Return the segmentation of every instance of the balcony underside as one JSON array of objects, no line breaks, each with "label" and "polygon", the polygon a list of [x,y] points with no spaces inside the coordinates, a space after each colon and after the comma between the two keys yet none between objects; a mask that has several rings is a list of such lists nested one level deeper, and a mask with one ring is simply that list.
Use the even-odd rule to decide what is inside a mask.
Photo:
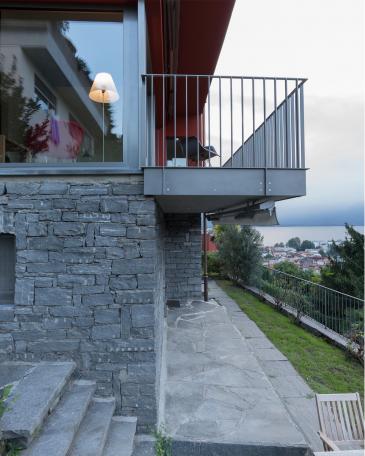
[{"label": "balcony underside", "polygon": [[165,213],[199,213],[203,212],[212,213],[232,207],[248,205],[255,202],[277,201],[306,195],[306,169],[283,169],[241,168],[178,168],[146,167],[144,171],[144,194],[155,197]]}]

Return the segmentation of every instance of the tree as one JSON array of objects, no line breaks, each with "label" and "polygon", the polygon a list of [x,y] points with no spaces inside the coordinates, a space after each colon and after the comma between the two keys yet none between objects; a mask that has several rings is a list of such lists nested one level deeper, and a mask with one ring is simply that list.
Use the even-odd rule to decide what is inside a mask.
[{"label": "tree", "polygon": [[313,249],[315,248],[315,244],[311,241],[307,240],[304,240],[301,244],[300,248],[299,250],[303,251],[307,249]]},{"label": "tree", "polygon": [[39,105],[37,101],[24,96],[23,81],[18,75],[17,68],[17,61],[14,56],[9,73],[0,70],[0,101],[2,108],[2,112],[1,133],[12,139],[14,141],[20,144],[24,143],[25,138],[29,131],[30,127],[30,121],[34,113],[39,110]]},{"label": "tree", "polygon": [[290,239],[289,240],[286,245],[287,245],[287,247],[293,248],[297,250],[299,250],[301,246],[301,241],[299,237],[295,237]]},{"label": "tree", "polygon": [[295,264],[288,261],[284,261],[275,265],[274,268],[275,269],[290,275],[303,279],[311,281],[312,279],[312,273],[309,271],[305,271],[300,268]]},{"label": "tree", "polygon": [[352,226],[345,224],[348,235],[343,243],[336,244],[333,240],[331,248],[330,265],[321,269],[321,278],[323,285],[341,292],[364,299],[364,235],[355,230]]},{"label": "tree", "polygon": [[219,247],[219,256],[222,267],[222,272],[235,281],[242,281],[244,284],[251,285],[256,283],[261,274],[261,266],[262,262],[261,251],[263,238],[258,231],[253,228],[248,226],[225,225],[220,227],[216,232],[216,240]]},{"label": "tree", "polygon": [[274,247],[284,247],[285,246],[283,242],[279,242],[281,243],[275,243]]}]

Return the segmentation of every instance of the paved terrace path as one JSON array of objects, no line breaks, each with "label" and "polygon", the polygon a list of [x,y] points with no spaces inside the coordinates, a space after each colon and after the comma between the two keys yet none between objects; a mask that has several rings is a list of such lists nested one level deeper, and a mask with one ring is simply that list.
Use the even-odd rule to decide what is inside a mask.
[{"label": "paved terrace path", "polygon": [[323,449],[316,435],[318,426],[312,392],[283,355],[279,352],[259,329],[215,283],[210,282],[210,302],[194,301],[190,306],[169,310],[168,319],[166,357],[165,402],[164,421],[167,433],[173,437],[177,454],[198,455],[296,455],[307,454],[306,448]]}]

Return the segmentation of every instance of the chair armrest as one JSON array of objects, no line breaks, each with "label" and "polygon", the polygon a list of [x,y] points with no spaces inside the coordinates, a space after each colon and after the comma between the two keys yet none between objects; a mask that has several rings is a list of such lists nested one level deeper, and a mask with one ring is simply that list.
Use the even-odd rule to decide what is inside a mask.
[{"label": "chair armrest", "polygon": [[335,444],[332,440],[331,440],[324,434],[320,431],[318,432],[319,436],[324,443],[333,451],[340,451],[340,450]]}]

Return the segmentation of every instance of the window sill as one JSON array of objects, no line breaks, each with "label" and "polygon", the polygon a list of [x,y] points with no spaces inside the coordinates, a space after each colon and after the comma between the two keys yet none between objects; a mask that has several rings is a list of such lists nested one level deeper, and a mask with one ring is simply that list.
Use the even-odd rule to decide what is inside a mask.
[{"label": "window sill", "polygon": [[106,164],[97,163],[84,165],[79,164],[65,165],[34,165],[30,164],[26,165],[20,164],[0,164],[0,176],[18,176],[41,175],[104,175],[135,174],[141,174],[144,172],[140,169],[133,169],[122,166],[118,163],[112,163]]}]

